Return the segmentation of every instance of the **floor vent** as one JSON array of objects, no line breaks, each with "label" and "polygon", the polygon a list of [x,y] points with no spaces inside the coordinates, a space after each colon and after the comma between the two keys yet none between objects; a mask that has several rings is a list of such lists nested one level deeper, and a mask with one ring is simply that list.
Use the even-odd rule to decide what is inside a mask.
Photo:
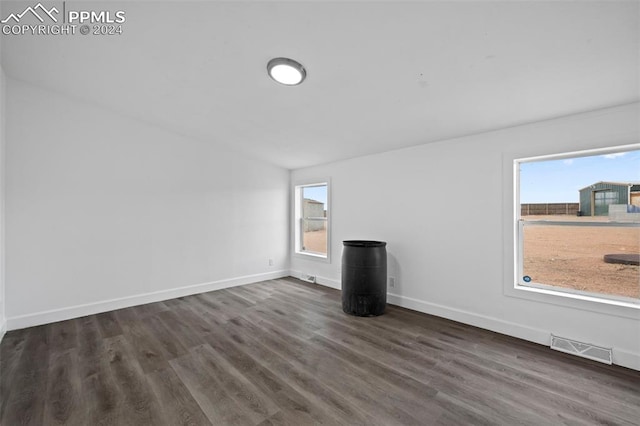
[{"label": "floor vent", "polygon": [[304,281],[311,283],[316,283],[316,276],[303,274],[301,278]]},{"label": "floor vent", "polygon": [[561,337],[552,335],[551,336],[551,347],[552,349],[590,359],[610,365],[612,364],[612,349],[601,347],[586,343],[584,343]]}]

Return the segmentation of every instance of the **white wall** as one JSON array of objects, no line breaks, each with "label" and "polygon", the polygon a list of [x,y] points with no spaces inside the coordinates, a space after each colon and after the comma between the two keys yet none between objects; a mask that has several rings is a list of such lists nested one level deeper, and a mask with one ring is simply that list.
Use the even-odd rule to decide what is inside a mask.
[{"label": "white wall", "polygon": [[4,71],[0,65],[0,342],[6,331],[5,296],[5,227],[4,229],[5,215],[4,207],[5,199],[5,138],[6,134],[5,130],[6,90],[6,81]]},{"label": "white wall", "polygon": [[638,104],[626,106],[400,150],[293,171],[291,184],[320,177],[331,179],[331,236],[332,261],[327,263],[292,257],[292,274],[316,274],[320,283],[339,288],[342,241],[349,239],[375,239],[387,241],[389,276],[395,276],[397,285],[389,294],[389,302],[549,345],[549,333],[614,348],[614,362],[640,370],[640,310],[593,309],[577,304],[566,306],[552,298],[532,300],[511,295],[508,288],[513,286],[512,174],[510,168],[512,158],[635,143],[640,141]]},{"label": "white wall", "polygon": [[6,167],[6,291],[8,328],[13,329],[116,308],[280,276],[288,274],[288,241],[289,171],[218,148],[214,143],[196,141],[8,78]]}]

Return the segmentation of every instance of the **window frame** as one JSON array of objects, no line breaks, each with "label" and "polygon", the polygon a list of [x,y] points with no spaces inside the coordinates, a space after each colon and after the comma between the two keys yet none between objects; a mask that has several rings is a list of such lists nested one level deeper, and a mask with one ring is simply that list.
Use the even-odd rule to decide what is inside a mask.
[{"label": "window frame", "polygon": [[[293,255],[300,258],[311,259],[327,263],[331,262],[331,189],[330,178],[306,180],[294,183],[292,191],[293,195],[292,204],[292,218],[293,216],[292,230],[293,242],[292,240]],[[303,201],[302,194],[302,189],[306,187],[313,187],[316,186],[326,186],[327,193],[326,214],[327,240],[327,251],[326,255],[319,253],[302,250],[302,206]]]},{"label": "window frame", "polygon": [[[514,153],[503,153],[504,174],[509,174],[503,178],[505,182],[511,182],[511,186],[506,186],[504,194],[504,219],[505,228],[504,239],[505,253],[511,253],[511,261],[506,261],[504,267],[504,282],[503,293],[507,296],[579,309],[611,315],[636,319],[640,317],[640,300],[629,298],[612,296],[567,289],[543,284],[521,283],[522,271],[522,256],[523,250],[522,227],[527,225],[522,225],[520,203],[520,181],[519,164],[525,162],[565,159],[640,150],[640,144],[627,145],[531,156],[521,155]],[[576,222],[554,222],[554,224],[575,225]],[[603,222],[595,222],[598,226],[602,226]],[[536,221],[529,221],[533,227]],[[587,225],[592,223],[583,222]]]}]

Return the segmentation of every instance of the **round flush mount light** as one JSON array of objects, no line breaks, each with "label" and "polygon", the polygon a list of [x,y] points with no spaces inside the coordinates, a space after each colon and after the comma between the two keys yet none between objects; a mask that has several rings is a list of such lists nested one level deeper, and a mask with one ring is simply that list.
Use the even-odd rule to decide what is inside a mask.
[{"label": "round flush mount light", "polygon": [[306,77],[306,69],[298,62],[288,58],[284,58],[275,58],[269,61],[267,65],[267,69],[270,77],[277,82],[284,85],[293,86],[302,83]]}]

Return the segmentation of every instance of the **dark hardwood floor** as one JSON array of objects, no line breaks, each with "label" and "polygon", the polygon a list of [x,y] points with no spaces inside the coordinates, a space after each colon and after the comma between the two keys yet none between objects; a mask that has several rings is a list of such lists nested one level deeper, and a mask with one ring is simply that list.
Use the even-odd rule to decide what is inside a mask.
[{"label": "dark hardwood floor", "polygon": [[413,424],[434,425],[472,425],[640,424],[640,372],[608,366],[559,353],[542,346],[389,305],[385,316],[358,319],[341,313],[340,292],[287,278],[155,303],[7,333],[0,346],[0,416],[2,425],[274,425],[278,424],[379,425]]}]

